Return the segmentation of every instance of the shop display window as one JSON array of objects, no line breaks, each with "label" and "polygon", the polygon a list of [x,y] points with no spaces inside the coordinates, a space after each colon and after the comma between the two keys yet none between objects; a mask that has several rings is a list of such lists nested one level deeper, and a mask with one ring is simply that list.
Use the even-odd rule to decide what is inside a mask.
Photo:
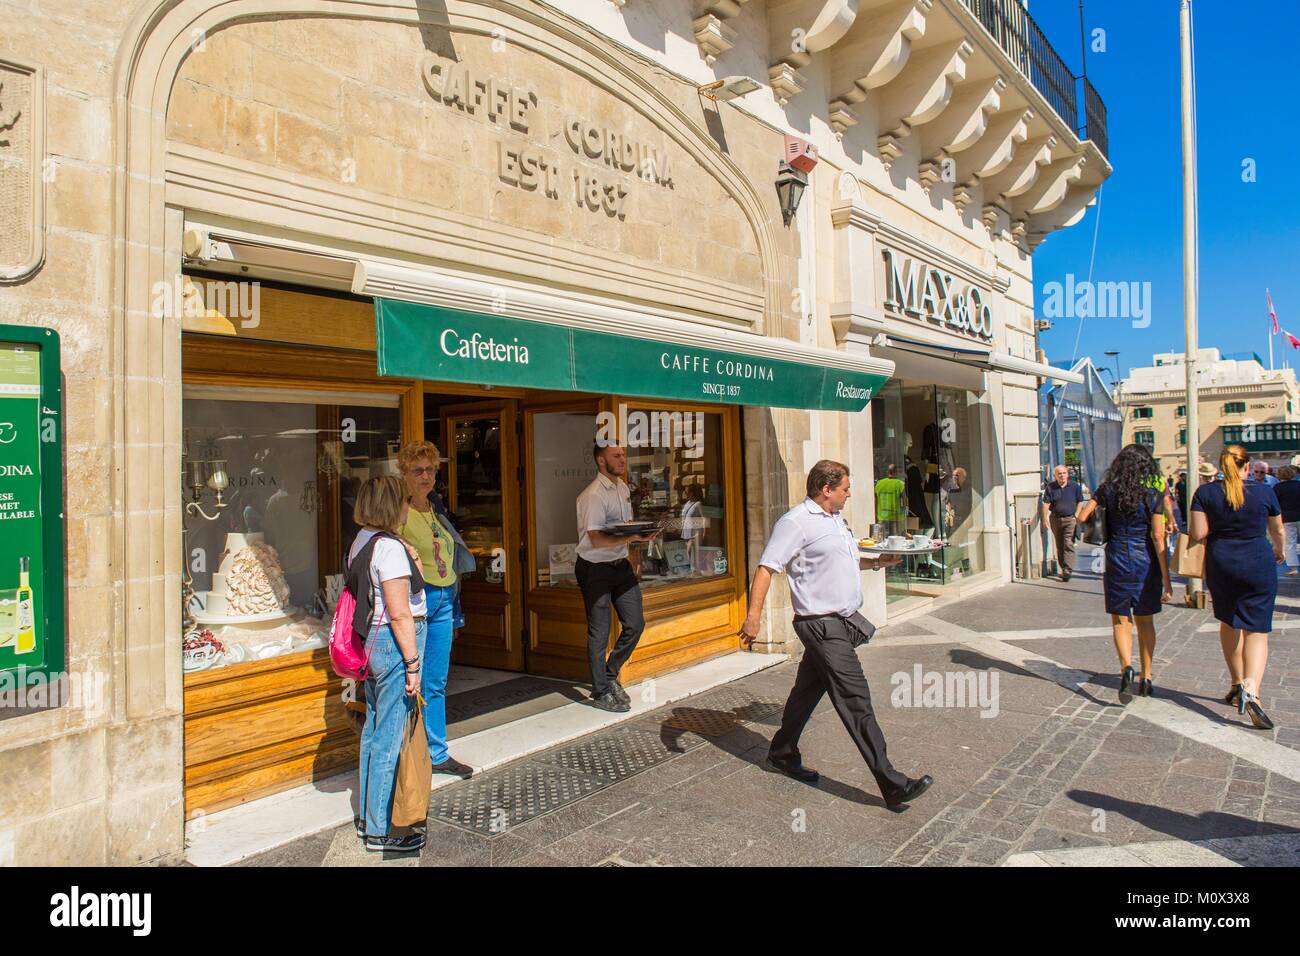
[{"label": "shop display window", "polygon": [[634,519],[656,521],[662,533],[641,549],[641,586],[656,587],[690,579],[725,576],[731,568],[727,548],[722,415],[714,413],[631,407],[627,409],[628,428],[628,479]]},{"label": "shop display window", "polygon": [[[640,562],[642,587],[653,588],[685,581],[724,576],[731,570],[727,541],[722,415],[716,413],[622,406],[628,463],[627,477],[634,519],[654,521],[662,532],[652,543],[633,546],[633,559]],[[595,411],[536,412],[532,417],[535,553],[538,586],[577,587],[574,571],[577,543],[576,498],[598,474],[591,453],[600,423]]]},{"label": "shop display window", "polygon": [[975,394],[964,390],[894,381],[882,388],[870,405],[874,438],[875,508],[872,526],[873,534],[921,532],[941,540],[943,547],[937,554],[908,558],[886,572],[886,599],[893,600],[908,596],[914,582],[949,583],[984,570],[981,534],[984,487],[977,418],[972,409],[979,401]]},{"label": "shop display window", "polygon": [[398,408],[299,400],[271,401],[262,396],[242,398],[239,392],[188,388],[183,404],[183,477],[185,573],[183,587],[184,642],[183,669],[188,673],[326,647],[329,621],[341,590],[345,554],[358,530],[351,514],[360,485],[374,474],[397,474],[396,455],[401,437]]}]

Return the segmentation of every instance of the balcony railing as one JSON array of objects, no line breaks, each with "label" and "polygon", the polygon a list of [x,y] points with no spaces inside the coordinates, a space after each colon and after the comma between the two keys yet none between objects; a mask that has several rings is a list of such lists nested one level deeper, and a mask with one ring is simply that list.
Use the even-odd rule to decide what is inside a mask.
[{"label": "balcony railing", "polygon": [[1241,444],[1247,451],[1258,452],[1300,452],[1300,423],[1289,422],[1248,425],[1224,426],[1222,430],[1224,444]]},{"label": "balcony railing", "polygon": [[1107,115],[1104,103],[1089,80],[1082,77],[1085,126],[1080,131],[1081,139],[1090,139],[1096,144],[1102,155],[1108,157]]},{"label": "balcony railing", "polygon": [[[962,0],[965,4],[1021,72],[1039,91],[1062,120],[1083,138],[1092,140],[1104,156],[1108,153],[1105,105],[1092,84],[1084,77],[1081,96],[1076,88],[1076,78],[1053,48],[1039,27],[1018,0]],[[1083,106],[1084,125],[1079,122],[1080,98]]]}]

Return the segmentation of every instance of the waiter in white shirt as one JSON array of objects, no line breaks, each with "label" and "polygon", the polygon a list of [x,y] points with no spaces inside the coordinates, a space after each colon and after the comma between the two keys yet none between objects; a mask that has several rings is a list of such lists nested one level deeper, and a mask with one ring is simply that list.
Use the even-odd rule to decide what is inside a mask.
[{"label": "waiter in white shirt", "polygon": [[766,762],[768,767],[806,783],[816,783],[819,774],[803,766],[797,740],[823,695],[829,692],[834,707],[865,760],[888,806],[893,810],[923,793],[933,782],[928,774],[912,780],[894,768],[887,757],[885,740],[873,711],[869,687],[854,649],[871,638],[875,628],[858,612],[862,602],[860,570],[882,569],[899,563],[899,556],[870,559],[860,557],[856,538],[840,513],[850,495],[849,469],[839,462],[824,460],[815,463],[806,480],[807,497],[778,520],[760,560],[751,588],[748,614],[740,632],[747,646],[758,636],[761,613],[774,573],[787,572],[794,613],[794,628],[805,649],[779,728],[772,741]]},{"label": "waiter in white shirt", "polygon": [[[652,541],[654,534],[623,536],[604,533],[605,528],[634,519],[626,480],[627,454],[623,447],[596,444],[592,453],[599,474],[578,497],[576,502],[578,538],[575,574],[584,599],[588,626],[588,654],[593,688],[592,705],[611,712],[629,712],[631,699],[618,681],[619,672],[635,648],[644,629],[642,597],[637,574],[629,559],[629,541]],[[608,650],[611,606],[617,611],[621,630],[612,650]]]}]

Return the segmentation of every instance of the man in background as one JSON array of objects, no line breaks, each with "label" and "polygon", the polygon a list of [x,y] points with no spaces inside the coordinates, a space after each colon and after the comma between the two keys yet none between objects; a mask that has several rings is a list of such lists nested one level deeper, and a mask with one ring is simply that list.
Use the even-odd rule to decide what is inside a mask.
[{"label": "man in background", "polygon": [[1068,470],[1064,465],[1057,465],[1053,473],[1054,477],[1042,495],[1042,523],[1051,529],[1058,559],[1060,577],[1063,582],[1069,581],[1074,569],[1074,534],[1077,521],[1077,514],[1083,502],[1082,488],[1070,478]]},{"label": "man in background", "polygon": [[1267,462],[1260,460],[1256,460],[1252,463],[1251,470],[1251,481],[1273,487],[1278,484],[1278,479],[1274,476],[1270,474],[1270,469]]}]

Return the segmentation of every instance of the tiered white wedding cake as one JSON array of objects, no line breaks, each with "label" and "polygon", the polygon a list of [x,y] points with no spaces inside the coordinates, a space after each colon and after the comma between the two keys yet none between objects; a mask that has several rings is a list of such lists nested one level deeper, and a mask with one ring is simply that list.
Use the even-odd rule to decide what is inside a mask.
[{"label": "tiered white wedding cake", "polygon": [[227,536],[225,551],[218,570],[212,577],[212,586],[206,597],[203,618],[283,614],[289,607],[289,589],[276,550],[266,543],[262,533],[232,533]]}]

